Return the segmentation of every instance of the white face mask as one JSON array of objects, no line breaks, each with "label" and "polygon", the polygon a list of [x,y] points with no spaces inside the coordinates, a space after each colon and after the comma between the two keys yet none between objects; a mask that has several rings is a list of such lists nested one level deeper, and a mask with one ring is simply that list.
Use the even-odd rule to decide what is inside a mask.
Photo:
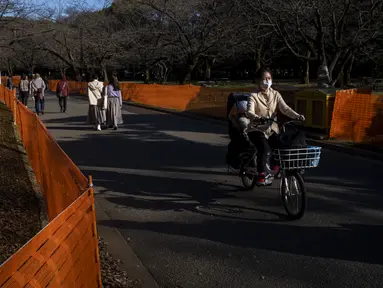
[{"label": "white face mask", "polygon": [[270,88],[272,85],[272,80],[263,80],[261,84],[261,88],[266,89]]}]

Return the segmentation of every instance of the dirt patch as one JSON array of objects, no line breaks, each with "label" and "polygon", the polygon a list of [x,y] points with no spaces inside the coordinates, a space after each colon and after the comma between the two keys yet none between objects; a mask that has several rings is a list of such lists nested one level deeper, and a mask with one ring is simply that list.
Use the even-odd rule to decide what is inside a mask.
[{"label": "dirt patch", "polygon": [[40,218],[39,217],[40,211],[38,202],[23,161],[23,152],[20,151],[14,132],[12,114],[4,104],[0,102],[0,265],[39,232],[41,228]]}]

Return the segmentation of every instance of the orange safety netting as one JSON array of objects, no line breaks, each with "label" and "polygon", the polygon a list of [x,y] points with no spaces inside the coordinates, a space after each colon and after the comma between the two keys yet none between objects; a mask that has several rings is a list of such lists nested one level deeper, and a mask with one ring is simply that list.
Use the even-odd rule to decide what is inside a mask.
[{"label": "orange safety netting", "polygon": [[[149,84],[151,85],[144,84],[126,83],[122,82],[120,84],[123,100],[130,101],[137,103],[183,111],[187,109],[188,104],[194,99],[196,99],[201,87],[190,85],[165,85]],[[86,82],[82,82],[68,81],[68,84],[71,94],[86,94],[88,83]],[[49,90],[56,91],[57,84],[60,80],[49,80]]]},{"label": "orange safety netting", "polygon": [[102,288],[101,280],[97,233],[96,228],[93,190],[89,190],[83,193],[83,194],[57,217],[53,220],[23,247],[0,266],[0,287],[95,287]]},{"label": "orange safety netting", "polygon": [[4,86],[0,86],[0,99],[3,100],[13,113],[30,162],[42,191],[50,221],[54,218],[79,197],[88,187],[88,180],[55,141],[37,115],[27,108],[20,102],[16,100],[16,94],[15,90],[11,91]]},{"label": "orange safety netting", "polygon": [[357,142],[369,142],[381,145],[383,144],[383,96],[373,95],[370,90],[352,89],[354,90],[348,90],[338,91],[336,95],[332,119],[330,134],[331,138]]},{"label": "orange safety netting", "polygon": [[[12,79],[12,83],[14,87],[18,86],[20,84],[21,76],[13,76]],[[1,76],[1,84],[6,86],[7,84],[8,76]]]},{"label": "orange safety netting", "polygon": [[23,247],[0,266],[0,287],[101,287],[101,277],[93,189],[89,189],[88,181],[78,168],[62,150],[37,116],[20,102],[16,100],[16,90],[12,91],[0,84],[0,98],[12,111],[30,162],[41,188],[50,223],[34,237]]}]

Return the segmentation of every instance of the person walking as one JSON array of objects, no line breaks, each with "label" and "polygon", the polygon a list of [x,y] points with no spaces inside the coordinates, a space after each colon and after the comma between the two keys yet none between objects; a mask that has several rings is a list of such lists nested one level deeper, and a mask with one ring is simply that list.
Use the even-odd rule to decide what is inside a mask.
[{"label": "person walking", "polygon": [[13,90],[13,88],[12,75],[9,75],[7,81],[7,87],[9,90]]},{"label": "person walking", "polygon": [[27,107],[28,100],[30,92],[30,87],[29,82],[25,74],[23,74],[19,85],[19,93],[20,99],[23,105],[24,105]]},{"label": "person walking", "polygon": [[45,96],[44,92],[46,87],[44,82],[42,78],[41,78],[39,74],[36,74],[35,77],[36,78],[32,80],[32,92],[34,96],[35,102],[35,108],[37,115],[44,114],[44,94]]},{"label": "person walking", "polygon": [[91,80],[88,84],[88,98],[89,102],[88,119],[88,123],[92,125],[95,125],[95,129],[99,131],[101,131],[101,125],[104,121],[102,114],[102,108],[104,105],[103,100],[105,99],[102,97],[103,89],[103,83],[99,81],[98,82],[98,77],[96,75],[92,75],[90,80]]},{"label": "person walking", "polygon": [[32,82],[34,78],[35,80],[35,74],[31,74],[28,76],[29,86],[29,97],[31,97],[34,102],[34,97],[32,89]]},{"label": "person walking", "polygon": [[56,94],[59,100],[60,112],[65,113],[67,109],[67,99],[69,95],[69,86],[65,75],[63,75],[62,78],[57,85],[56,92]]},{"label": "person walking", "polygon": [[120,86],[117,76],[118,75],[113,75],[112,80],[107,87],[107,104],[106,121],[109,128],[114,128],[114,130],[117,130],[119,125],[123,124],[122,111],[121,113],[122,102],[122,98]]},{"label": "person walking", "polygon": [[49,87],[49,81],[47,75],[44,75],[43,80],[45,84],[45,88],[46,86],[45,90],[47,90]]}]

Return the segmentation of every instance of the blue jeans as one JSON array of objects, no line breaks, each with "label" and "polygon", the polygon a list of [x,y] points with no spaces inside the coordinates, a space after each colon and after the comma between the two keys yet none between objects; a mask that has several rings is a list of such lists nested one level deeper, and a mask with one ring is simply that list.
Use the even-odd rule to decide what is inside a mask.
[{"label": "blue jeans", "polygon": [[35,95],[35,109],[37,114],[38,112],[38,114],[42,112],[44,112],[44,98],[40,99],[37,95],[37,98]]}]

